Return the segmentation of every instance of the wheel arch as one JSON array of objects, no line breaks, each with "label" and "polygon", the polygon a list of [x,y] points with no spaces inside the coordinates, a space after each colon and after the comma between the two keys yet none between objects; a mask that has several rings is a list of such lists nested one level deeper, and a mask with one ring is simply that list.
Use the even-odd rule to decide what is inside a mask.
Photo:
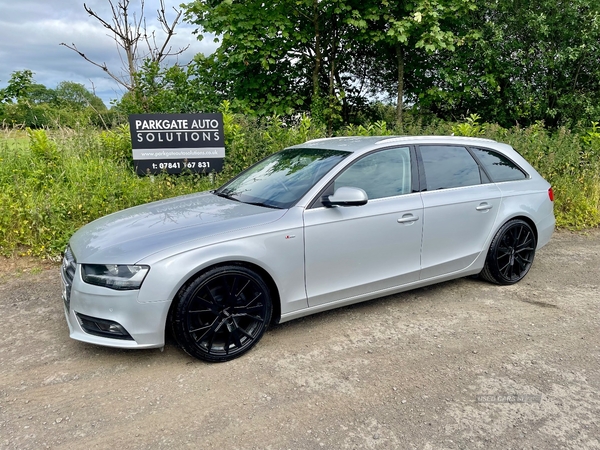
[{"label": "wheel arch", "polygon": [[508,218],[502,222],[498,228],[495,232],[493,236],[507,223],[513,220],[522,220],[528,224],[532,229],[534,233],[536,241],[536,245],[538,241],[538,229],[535,222],[529,217],[525,215],[516,215],[516,216]]},{"label": "wheel arch", "polygon": [[176,306],[180,293],[194,280],[199,276],[204,273],[215,268],[234,265],[244,267],[257,273],[267,285],[271,293],[272,307],[272,315],[270,324],[275,324],[279,323],[281,316],[281,304],[279,290],[273,278],[268,271],[258,265],[251,262],[240,260],[230,260],[228,261],[222,261],[203,267],[189,275],[187,279],[178,290],[171,303],[165,326],[167,328],[169,327],[172,319],[172,314],[173,310]]},{"label": "wheel arch", "polygon": [[[529,271],[537,248],[538,234],[538,230],[534,221],[525,215],[516,215],[508,218],[501,222],[500,226],[495,232],[485,254],[484,265],[479,277],[494,284],[507,285],[516,283],[525,277]],[[522,248],[520,251],[531,253],[526,258],[521,257],[521,262],[517,263],[517,257],[513,248],[508,261],[504,261],[505,264],[502,269],[498,264],[500,257],[505,258],[508,256],[508,249],[500,256],[498,256],[499,242],[497,239],[503,240],[507,231],[513,226],[518,226],[519,223],[528,226],[533,233],[534,247],[533,249]],[[516,272],[513,266],[521,266]],[[519,233],[516,239],[520,239],[521,234]],[[508,243],[511,247],[516,244]],[[506,269],[506,273],[502,272]]]}]

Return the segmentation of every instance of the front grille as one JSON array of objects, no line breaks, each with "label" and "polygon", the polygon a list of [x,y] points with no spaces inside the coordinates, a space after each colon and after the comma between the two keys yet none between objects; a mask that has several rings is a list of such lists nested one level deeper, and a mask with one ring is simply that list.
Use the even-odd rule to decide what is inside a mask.
[{"label": "front grille", "polygon": [[70,309],[70,301],[71,289],[76,269],[76,262],[73,254],[70,248],[71,247],[67,247],[64,253],[61,269],[61,272],[63,284],[63,301],[68,312]]}]

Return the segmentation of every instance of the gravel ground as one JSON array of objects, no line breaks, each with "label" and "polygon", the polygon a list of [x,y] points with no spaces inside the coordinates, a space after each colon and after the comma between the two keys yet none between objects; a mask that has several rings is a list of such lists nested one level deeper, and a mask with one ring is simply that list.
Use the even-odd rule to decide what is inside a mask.
[{"label": "gravel ground", "polygon": [[191,359],[170,342],[163,350],[130,351],[101,348],[70,340],[62,307],[58,267],[23,260],[0,261],[0,449],[190,448],[197,449],[445,449],[600,448],[600,230],[586,234],[556,233],[550,244],[539,252],[530,274],[520,284],[502,288],[472,279],[458,280],[333,311],[273,327],[249,354],[228,364],[208,364]]}]

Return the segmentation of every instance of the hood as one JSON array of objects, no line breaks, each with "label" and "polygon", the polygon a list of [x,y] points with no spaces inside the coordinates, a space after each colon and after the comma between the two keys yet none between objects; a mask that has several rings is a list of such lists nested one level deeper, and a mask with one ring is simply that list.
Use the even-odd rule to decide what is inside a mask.
[{"label": "hood", "polygon": [[217,234],[226,233],[237,229],[253,227],[275,221],[284,215],[287,210],[277,210],[246,204],[220,197],[209,192],[203,192],[145,204],[114,213],[96,220],[83,227],[74,234],[70,241],[70,245],[78,263],[103,264],[133,264],[158,251],[186,242]]}]

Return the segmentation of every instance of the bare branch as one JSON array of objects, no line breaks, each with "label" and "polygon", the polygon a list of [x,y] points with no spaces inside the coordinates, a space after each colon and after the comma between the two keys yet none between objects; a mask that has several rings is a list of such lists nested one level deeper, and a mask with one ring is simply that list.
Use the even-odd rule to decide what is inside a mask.
[{"label": "bare branch", "polygon": [[157,12],[158,21],[161,25],[163,30],[167,35],[161,48],[156,54],[154,59],[158,62],[162,61],[165,57],[179,55],[189,48],[189,44],[184,48],[180,49],[174,53],[171,52],[171,47],[165,52],[170,40],[175,34],[174,30],[182,14],[182,10],[177,10],[174,6],[173,9],[176,13],[176,16],[171,25],[168,24],[166,16],[164,0],[160,0],[161,8]]},{"label": "bare branch", "polygon": [[87,61],[96,66],[102,69],[106,74],[112,78],[119,84],[129,90],[131,90],[132,87],[113,74],[107,67],[106,63],[98,63],[94,61],[89,58],[82,52],[78,50],[75,44],[69,45],[63,42],[60,45],[64,46],[74,51]]},{"label": "bare branch", "polygon": [[[108,69],[106,63],[97,63],[78,50],[75,44],[68,45],[64,43],[61,44],[77,53],[87,61],[100,68],[123,87],[130,91],[135,90],[136,74],[143,60],[148,59],[156,63],[160,64],[169,56],[179,55],[188,49],[189,45],[174,51],[170,45],[171,40],[175,33],[175,29],[181,18],[183,11],[173,8],[176,14],[174,20],[168,22],[166,9],[164,0],[160,0],[160,7],[157,11],[157,19],[161,29],[165,35],[162,41],[157,41],[157,37],[155,32],[148,33],[144,9],[146,0],[139,0],[140,8],[139,16],[135,12],[130,14],[130,0],[107,0],[109,5],[112,16],[110,20],[103,18],[84,2],[84,8],[88,15],[97,20],[103,27],[109,31],[109,35],[115,42],[123,67],[129,82],[124,81]],[[147,53],[140,49],[140,43],[147,48]]]}]

